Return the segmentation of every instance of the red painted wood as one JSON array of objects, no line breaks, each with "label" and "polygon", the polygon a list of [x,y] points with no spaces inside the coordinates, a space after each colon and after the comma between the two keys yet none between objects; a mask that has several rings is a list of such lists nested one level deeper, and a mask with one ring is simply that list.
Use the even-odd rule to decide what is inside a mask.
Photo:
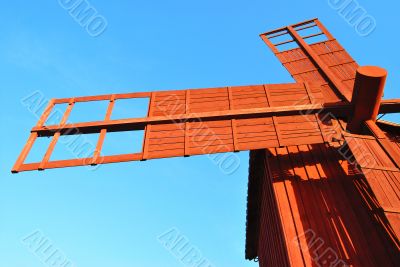
[{"label": "red painted wood", "polygon": [[[400,127],[384,125],[377,126],[374,121],[378,112],[391,113],[400,111],[400,99],[384,100],[381,105],[374,103],[373,116],[358,118],[361,126],[357,135],[343,132],[356,104],[355,111],[363,105],[350,102],[358,65],[339,43],[316,18],[261,34],[262,38],[298,83],[243,86],[106,95],[57,99],[52,100],[31,134],[11,172],[144,160],[160,158],[250,150],[249,186],[246,239],[246,259],[258,258],[261,266],[400,266],[400,145],[399,141]],[[111,100],[104,121],[70,124],[65,124],[72,106],[68,109],[60,125],[43,125],[55,104],[94,101]],[[93,158],[50,161],[51,153],[59,137],[74,129],[82,134],[101,133]],[[107,132],[145,129],[142,152],[120,155],[102,156],[100,152]],[[148,116],[144,118],[130,118],[122,120],[109,120],[115,99],[150,97]],[[25,160],[37,137],[50,136],[54,138],[41,162],[25,164]],[[319,28],[319,33],[304,36],[302,30]],[[284,51],[279,49],[286,44],[293,44],[299,47]],[[310,41],[316,36],[324,36],[327,40],[319,42]],[[274,38],[287,36],[289,40],[275,43]],[[380,130],[384,126],[390,130]],[[343,135],[346,142],[343,147]]]},{"label": "red painted wood", "polygon": [[[371,213],[371,207],[367,206],[363,198],[367,196],[358,193],[360,182],[369,178],[361,178],[342,164],[342,157],[339,153],[340,143],[331,143],[331,145],[321,144],[314,145],[292,146],[266,151],[264,157],[265,163],[257,174],[262,181],[263,187],[260,210],[260,224],[257,255],[261,266],[329,266],[330,263],[342,266],[338,261],[353,266],[397,266],[399,260],[396,248],[390,247],[390,239],[384,227],[377,225],[383,217],[375,212]],[[398,226],[398,219],[392,211],[394,228]]]}]

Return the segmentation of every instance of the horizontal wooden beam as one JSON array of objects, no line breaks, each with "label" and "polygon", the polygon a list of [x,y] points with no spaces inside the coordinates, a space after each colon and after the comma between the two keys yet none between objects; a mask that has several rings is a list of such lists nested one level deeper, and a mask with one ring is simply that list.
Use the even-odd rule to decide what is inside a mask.
[{"label": "horizontal wooden beam", "polygon": [[[59,132],[63,135],[71,135],[97,133],[104,129],[110,132],[137,130],[143,130],[146,125],[151,124],[160,124],[181,123],[185,122],[219,120],[238,119],[255,118],[277,116],[286,116],[304,114],[331,113],[338,118],[348,116],[351,111],[351,103],[336,103],[334,104],[313,104],[293,106],[272,107],[221,111],[215,112],[207,112],[165,116],[157,116],[141,118],[124,119],[116,120],[88,122],[62,125],[38,126],[33,128],[30,132],[36,133],[40,136],[53,136],[55,132]],[[400,99],[395,99],[391,100],[383,100],[380,109],[380,113],[396,113],[400,111]]]},{"label": "horizontal wooden beam", "polygon": [[[102,95],[78,97],[74,98],[74,103],[81,102],[100,101],[109,100],[114,97],[114,100],[120,99],[139,98],[145,98],[150,97],[151,93],[152,92],[134,92],[136,93],[115,94]],[[53,99],[55,105],[56,104],[62,104],[69,103],[71,99],[72,98],[62,98],[58,99]]]},{"label": "horizontal wooden beam", "polygon": [[288,29],[286,28],[290,26],[296,28],[304,25],[312,23],[318,20],[318,18],[314,18],[309,20],[308,20],[298,23],[283,27],[279,28],[266,32],[260,34],[260,36],[263,35],[271,35],[278,32],[283,31]]},{"label": "horizontal wooden beam", "polygon": [[36,133],[40,136],[52,136],[56,132],[60,132],[61,135],[71,135],[97,133],[104,129],[108,132],[139,130],[143,130],[146,125],[151,124],[166,124],[190,122],[203,121],[256,118],[275,116],[286,116],[303,114],[332,113],[339,117],[347,114],[350,110],[350,105],[346,103],[340,103],[336,104],[313,104],[293,106],[272,107],[247,109],[230,110],[213,112],[192,113],[188,114],[165,116],[157,116],[141,118],[88,122],[71,124],[36,127],[32,128],[32,133]]},{"label": "horizontal wooden beam", "polygon": [[381,103],[379,111],[380,114],[399,113],[400,111],[400,99],[391,99],[387,100],[382,100]]},{"label": "horizontal wooden beam", "polygon": [[[133,154],[126,154],[107,156],[101,156],[97,158],[97,164],[92,163],[94,159],[93,157],[87,158],[82,158],[63,160],[50,161],[46,163],[46,169],[62,168],[67,167],[87,166],[100,164],[115,163],[122,162],[139,161],[143,158],[141,153],[135,153]],[[17,169],[13,169],[12,172],[15,173],[26,171],[39,170],[40,162],[37,163],[31,163],[23,164]]]}]

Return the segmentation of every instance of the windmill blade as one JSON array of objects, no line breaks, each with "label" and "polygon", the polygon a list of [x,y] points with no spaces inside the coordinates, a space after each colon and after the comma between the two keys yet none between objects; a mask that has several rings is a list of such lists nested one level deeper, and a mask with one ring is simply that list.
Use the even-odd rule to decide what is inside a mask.
[{"label": "windmill blade", "polygon": [[[347,145],[351,152],[358,169],[367,182],[366,187],[360,187],[361,192],[371,208],[371,212],[380,219],[382,211],[386,218],[379,221],[394,241],[400,250],[400,197],[398,193],[400,185],[400,146],[398,133],[400,129],[400,125],[396,126],[391,126],[391,131],[383,132],[373,121],[367,121],[365,126],[370,133],[369,135],[358,135],[346,133],[344,137]],[[394,132],[392,128],[397,128]]]},{"label": "windmill blade", "polygon": [[267,32],[260,35],[261,37],[274,53],[283,65],[297,82],[321,82],[324,98],[333,102],[342,100],[350,102],[354,85],[355,74],[358,65],[355,61],[339,43],[329,32],[317,18]]},{"label": "windmill blade", "polygon": [[[146,93],[121,94],[57,99],[52,100],[36,126],[32,130],[29,139],[14,167],[13,172],[44,169],[152,159],[238,151],[256,149],[278,147],[295,144],[314,144],[328,142],[340,138],[340,126],[336,118],[325,114],[331,110],[334,114],[348,110],[349,106],[340,105],[329,107],[325,105],[320,85],[312,83],[297,83],[293,84],[275,84],[172,91],[165,91]],[[99,133],[99,142],[92,158],[51,161],[51,156],[60,136],[65,135],[90,134],[88,133]],[[130,131],[145,130],[142,152],[138,153],[120,155],[102,156],[101,149],[107,132]],[[68,124],[68,117],[76,102],[109,100],[109,106],[104,121]],[[150,98],[147,118],[131,118],[120,120],[110,120],[113,107],[118,104],[119,99],[146,97]],[[37,138],[52,137],[52,140],[41,162],[25,163],[25,159]],[[56,104],[70,103],[59,125],[43,125]]]}]

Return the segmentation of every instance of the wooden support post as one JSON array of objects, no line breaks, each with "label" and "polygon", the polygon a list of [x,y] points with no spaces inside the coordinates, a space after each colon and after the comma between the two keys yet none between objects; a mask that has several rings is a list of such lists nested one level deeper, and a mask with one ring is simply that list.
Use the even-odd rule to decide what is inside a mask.
[{"label": "wooden support post", "polygon": [[357,69],[355,82],[352,99],[353,111],[348,124],[347,130],[353,133],[361,133],[362,127],[364,122],[370,120],[375,122],[378,115],[387,75],[387,71],[382,68],[374,66],[365,66]]}]

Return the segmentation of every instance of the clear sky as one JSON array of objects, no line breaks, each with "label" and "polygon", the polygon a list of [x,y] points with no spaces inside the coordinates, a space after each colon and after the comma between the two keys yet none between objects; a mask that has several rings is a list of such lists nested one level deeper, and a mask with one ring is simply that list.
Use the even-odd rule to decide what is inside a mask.
[{"label": "clear sky", "polygon": [[[308,19],[318,17],[357,61],[361,65],[373,64],[385,67],[390,71],[384,98],[400,98],[400,59],[398,55],[398,1],[357,1],[376,20],[377,28],[367,36],[361,36],[329,3],[340,2],[324,0],[240,1],[235,0],[167,1],[89,0],[90,4],[96,8],[100,23],[107,21],[107,28],[97,37],[98,32],[80,26],[63,6],[56,0],[38,1],[2,0],[0,10],[0,61],[1,111],[0,241],[0,267],[30,267],[49,266],[26,244],[33,236],[47,238],[52,245],[66,256],[71,266],[97,267],[120,266],[165,267],[186,266],[158,240],[160,235],[174,229],[189,240],[189,244],[202,253],[204,259],[219,267],[258,266],[244,260],[248,159],[248,152],[239,152],[240,166],[232,175],[225,175],[216,164],[206,156],[106,165],[94,170],[85,167],[24,173],[11,175],[10,170],[29,134],[29,129],[36,123],[36,117],[20,101],[38,90],[47,98],[158,90],[290,82],[291,78],[257,35],[267,30]],[[130,145],[120,145],[125,140],[117,138],[110,149],[126,149]],[[93,112],[87,111],[84,116],[97,116]]]}]

